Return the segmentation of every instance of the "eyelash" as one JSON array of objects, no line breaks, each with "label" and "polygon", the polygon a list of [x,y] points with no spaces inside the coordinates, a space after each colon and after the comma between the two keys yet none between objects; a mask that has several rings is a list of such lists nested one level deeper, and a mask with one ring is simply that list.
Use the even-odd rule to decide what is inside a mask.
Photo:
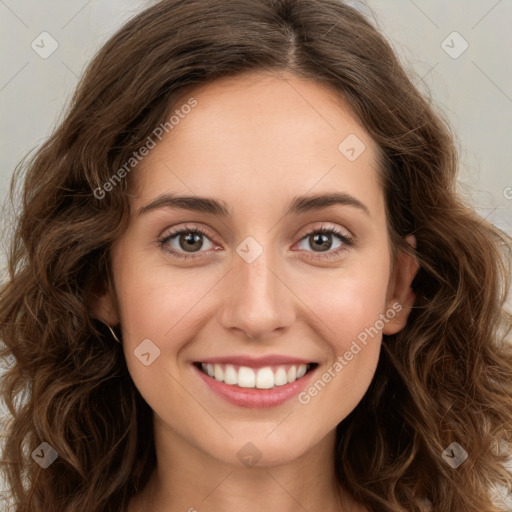
[{"label": "eyelash", "polygon": [[[348,236],[337,229],[332,227],[322,227],[313,229],[307,232],[302,236],[301,241],[313,234],[327,234],[336,235],[343,243],[343,245],[336,249],[325,253],[317,253],[316,257],[322,260],[331,260],[333,259],[344,251],[349,247],[354,245],[354,239]],[[167,234],[158,240],[158,246],[163,250],[175,256],[184,260],[193,260],[202,257],[199,253],[194,255],[181,253],[166,245],[170,240],[178,235],[185,234],[196,234],[211,238],[206,231],[196,227],[189,228],[185,226],[185,227]]]}]

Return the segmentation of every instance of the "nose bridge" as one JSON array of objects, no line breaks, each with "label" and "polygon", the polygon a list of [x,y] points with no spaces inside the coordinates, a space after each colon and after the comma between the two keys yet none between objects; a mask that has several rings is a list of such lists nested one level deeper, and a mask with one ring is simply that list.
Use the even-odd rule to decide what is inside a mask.
[{"label": "nose bridge", "polygon": [[[282,281],[283,277],[279,276],[282,267],[279,263],[275,248],[269,246],[271,237],[265,236],[266,243],[261,243],[252,237],[247,237],[237,246],[233,261],[234,267],[227,285],[228,298],[224,303],[221,312],[221,321],[225,328],[244,331],[250,338],[260,338],[268,336],[275,332],[280,332],[292,324],[295,317],[292,295]],[[263,235],[258,238],[263,241]]]}]

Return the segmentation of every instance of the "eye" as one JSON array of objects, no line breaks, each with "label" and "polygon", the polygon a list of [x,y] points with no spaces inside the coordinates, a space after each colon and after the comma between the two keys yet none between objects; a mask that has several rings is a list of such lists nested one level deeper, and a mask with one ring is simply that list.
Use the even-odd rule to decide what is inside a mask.
[{"label": "eye", "polygon": [[[335,258],[348,249],[349,247],[354,245],[354,241],[352,237],[338,229],[333,227],[326,227],[322,226],[311,230],[300,240],[315,249],[312,251],[307,251],[316,253],[315,258],[324,259],[326,260]],[[333,248],[333,244],[332,240],[333,236],[339,239],[340,243]]]},{"label": "eye", "polygon": [[186,226],[183,228],[168,232],[161,238],[158,241],[159,246],[164,250],[179,258],[188,259],[193,259],[201,256],[194,253],[200,252],[206,238],[211,246],[206,249],[213,247],[213,243],[206,232],[199,228],[195,227],[190,228]]},{"label": "eye", "polygon": [[[207,232],[197,227],[188,227],[186,226],[180,229],[171,230],[158,240],[159,247],[177,258],[188,259],[195,259],[201,257],[201,248],[206,249],[221,249],[217,245],[215,248]],[[334,227],[326,227],[322,226],[308,231],[301,240],[300,243],[306,242],[306,244],[313,248],[313,251],[305,251],[315,253],[314,258],[327,260],[336,258],[350,247],[354,245],[354,241],[352,237],[346,233]],[[339,242],[333,249],[332,237],[338,238]],[[203,246],[207,240],[206,247]]]}]

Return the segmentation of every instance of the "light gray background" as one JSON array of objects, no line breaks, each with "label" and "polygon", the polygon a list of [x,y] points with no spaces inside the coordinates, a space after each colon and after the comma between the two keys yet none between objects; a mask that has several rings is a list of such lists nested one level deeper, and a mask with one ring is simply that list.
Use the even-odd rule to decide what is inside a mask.
[{"label": "light gray background", "polygon": [[[512,69],[510,49],[512,45],[512,1],[505,0],[365,0],[376,15],[378,25],[392,43],[400,57],[410,70],[421,89],[430,91],[438,107],[446,113],[457,135],[461,159],[460,189],[472,202],[481,214],[506,231],[512,232],[512,189],[512,157]],[[151,2],[139,0],[0,0],[0,20],[2,44],[0,80],[1,136],[0,199],[5,197],[9,180],[15,165],[28,151],[42,143],[56,123],[85,66],[104,41],[125,21]],[[43,59],[31,48],[31,44],[45,30],[60,44],[58,48],[48,59]],[[446,53],[441,44],[453,31],[457,31],[469,44],[468,49],[455,60]],[[448,39],[447,44],[459,45],[457,40]]]},{"label": "light gray background", "polygon": [[[499,227],[512,234],[512,117],[512,69],[511,58],[512,38],[512,1],[505,0],[367,0],[377,19],[377,25],[386,35],[422,90],[430,91],[436,104],[448,117],[457,135],[461,166],[460,189],[482,215]],[[0,183],[0,202],[5,196],[14,167],[27,152],[43,142],[56,124],[85,66],[104,41],[127,20],[151,2],[140,0],[0,0],[0,19],[2,51],[0,57],[0,146],[1,150]],[[58,42],[58,49],[47,59],[41,58],[30,46],[44,30]],[[455,60],[442,48],[449,44],[455,51],[461,48],[461,40],[453,37],[442,43],[455,30],[470,46]],[[357,2],[357,7],[366,12],[366,8]]]},{"label": "light gray background", "polygon": [[[378,25],[392,43],[400,57],[410,70],[421,89],[430,91],[438,107],[446,113],[457,135],[461,159],[460,189],[472,202],[481,214],[506,231],[512,231],[512,185],[512,145],[509,140],[512,129],[512,70],[510,50],[512,46],[512,2],[501,0],[365,0],[376,15]],[[15,165],[28,151],[42,143],[56,123],[85,66],[100,46],[123,22],[151,2],[138,0],[15,0],[0,0],[0,22],[3,49],[0,70],[1,137],[0,198],[5,197],[9,180]],[[58,48],[48,59],[43,59],[31,48],[31,44],[45,30],[60,44]],[[448,56],[441,44],[455,30],[468,42],[469,48],[456,59]],[[458,46],[459,41],[449,39],[445,44]],[[359,2],[349,2],[368,12]]]}]

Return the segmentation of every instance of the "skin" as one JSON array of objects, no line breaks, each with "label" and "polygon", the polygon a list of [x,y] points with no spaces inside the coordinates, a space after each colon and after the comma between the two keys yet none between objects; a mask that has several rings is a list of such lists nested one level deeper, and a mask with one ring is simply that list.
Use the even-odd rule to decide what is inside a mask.
[{"label": "skin", "polygon": [[[414,259],[400,252],[393,266],[383,194],[377,175],[377,146],[341,100],[328,87],[290,74],[249,73],[233,78],[224,78],[193,91],[198,105],[156,146],[131,175],[132,215],[128,229],[112,248],[114,294],[106,292],[97,299],[96,312],[105,323],[121,326],[125,357],[133,381],[154,412],[158,466],[145,490],[130,503],[129,511],[283,511],[364,511],[335,479],[332,457],[335,444],[335,427],[359,404],[375,373],[382,337],[380,332],[307,404],[300,404],[296,397],[279,406],[265,409],[250,409],[232,405],[210,391],[191,364],[195,361],[226,354],[281,354],[316,361],[318,376],[328,369],[366,327],[374,326],[380,315],[398,302],[403,308],[381,331],[389,335],[403,329],[415,297],[409,286],[418,268]],[[225,202],[233,213],[227,218],[169,207],[139,214],[139,209],[163,193],[212,197]],[[350,205],[333,205],[323,209],[286,216],[287,206],[293,197],[335,191],[351,194],[367,207],[369,213]],[[172,228],[180,229],[186,225],[208,231],[193,253],[200,257],[188,261],[172,256],[157,241]],[[307,232],[320,226],[334,227],[356,238],[356,243],[326,262],[318,257],[343,245],[336,235],[328,235],[332,249],[317,250]],[[351,162],[337,148],[348,134],[355,134],[367,147],[357,159]],[[150,338],[161,354],[147,367],[133,353],[142,340]],[[264,252],[249,264],[235,250],[248,235],[255,239]],[[253,467],[244,467],[236,453],[250,441],[262,455]],[[186,255],[178,235],[168,245]]]}]

